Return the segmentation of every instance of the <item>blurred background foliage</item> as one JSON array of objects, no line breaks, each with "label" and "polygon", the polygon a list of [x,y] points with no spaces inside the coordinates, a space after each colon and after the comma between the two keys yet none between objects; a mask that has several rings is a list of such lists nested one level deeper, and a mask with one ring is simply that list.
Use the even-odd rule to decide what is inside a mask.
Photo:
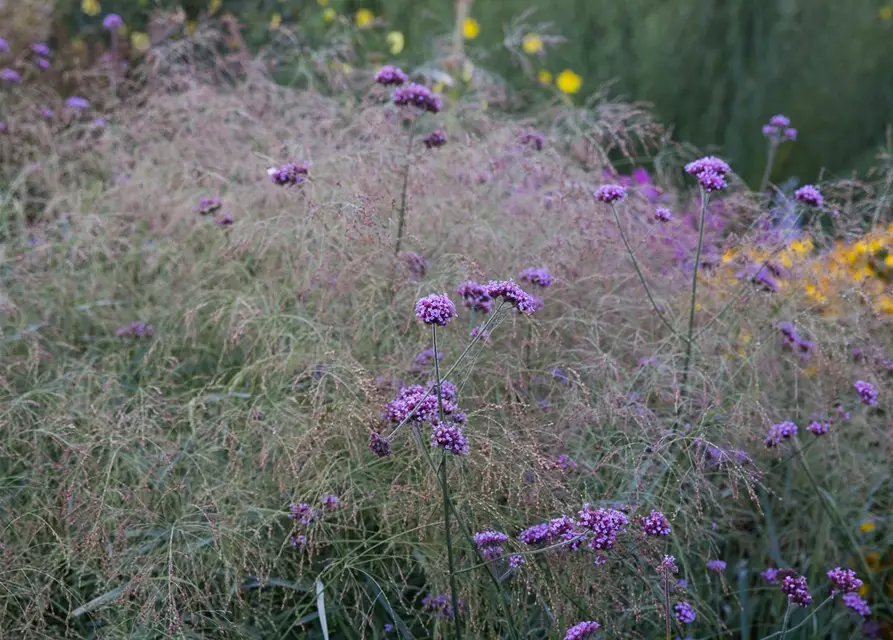
[{"label": "blurred background foliage", "polygon": [[[468,2],[471,28],[465,28],[467,56],[481,69],[505,81],[518,97],[502,107],[532,115],[557,93],[550,85],[568,68],[582,80],[576,102],[609,84],[614,96],[650,103],[660,120],[673,128],[674,137],[724,155],[754,187],[764,166],[766,145],[759,128],[775,113],[787,113],[801,133],[797,144],[782,146],[775,167],[777,175],[794,175],[802,181],[815,181],[824,168],[840,176],[871,167],[893,116],[893,4],[888,0],[509,0]],[[361,41],[408,67],[431,63],[452,36],[459,2],[455,0],[54,0],[0,0],[4,37],[9,39],[27,26],[37,39],[50,30],[56,47],[64,48],[61,40],[103,40],[102,17],[113,12],[122,16],[130,32],[148,32],[152,14],[181,7],[186,24],[236,16],[244,44],[255,50],[282,42],[281,32],[291,30],[305,48],[318,46],[337,25],[349,25],[365,35]],[[389,56],[387,33],[400,32],[400,53]],[[300,76],[279,68],[278,78],[289,83]]]}]

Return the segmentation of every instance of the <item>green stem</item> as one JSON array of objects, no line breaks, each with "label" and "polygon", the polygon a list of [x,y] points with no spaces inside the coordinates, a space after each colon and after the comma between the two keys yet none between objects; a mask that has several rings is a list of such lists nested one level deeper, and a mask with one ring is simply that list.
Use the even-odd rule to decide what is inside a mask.
[{"label": "green stem", "polygon": [[647,282],[627,238],[622,226],[619,216],[613,203],[611,203],[611,209],[621,237],[627,252],[630,256],[632,262],[636,272],[645,290],[647,296],[652,306],[660,319],[664,324],[674,335],[678,335],[676,330],[668,319],[664,315],[655,301]]},{"label": "green stem", "polygon": [[776,156],[777,143],[771,140],[770,139],[766,166],[760,183],[759,192],[761,194],[765,192],[768,186],[774,164],[775,154]]},{"label": "green stem", "polygon": [[811,619],[827,604],[833,600],[834,596],[830,596],[821,603],[806,616],[800,623],[788,630],[787,628],[793,604],[789,602],[784,618],[782,630],[764,637],[763,640],[769,640],[772,638],[779,637],[783,640],[787,633],[795,631],[804,625]]},{"label": "green stem", "polygon": [[702,188],[698,240],[694,265],[693,270],[692,287],[686,343],[686,353],[682,371],[682,376],[680,388],[683,394],[686,393],[686,388],[692,357],[695,314],[697,287],[705,224],[706,217],[707,205],[709,198],[709,193]]},{"label": "green stem", "polygon": [[669,584],[670,580],[669,573],[664,576],[664,603],[666,627],[666,640],[671,640],[671,616],[670,593],[670,588]]},{"label": "green stem", "polygon": [[407,206],[408,185],[411,163],[411,159],[412,145],[414,137],[414,129],[411,129],[408,138],[408,144],[406,156],[406,165],[404,171],[401,199],[401,203],[399,211],[397,237],[395,245],[395,255],[399,255],[401,247],[405,224],[405,217]]}]

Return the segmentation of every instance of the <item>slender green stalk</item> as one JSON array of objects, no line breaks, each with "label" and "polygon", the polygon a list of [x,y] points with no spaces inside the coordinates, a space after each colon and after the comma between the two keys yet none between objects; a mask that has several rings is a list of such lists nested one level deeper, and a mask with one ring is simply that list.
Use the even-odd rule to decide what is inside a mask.
[{"label": "slender green stalk", "polygon": [[640,268],[638,261],[635,256],[635,253],[630,246],[614,204],[612,202],[611,207],[612,212],[626,250],[630,257],[637,274],[645,290],[647,296],[653,308],[662,322],[674,335],[678,335],[678,333],[671,323],[664,315],[655,301],[648,284]]},{"label": "slender green stalk", "polygon": [[701,201],[698,240],[693,270],[692,287],[686,343],[686,353],[682,371],[682,375],[680,388],[683,394],[685,393],[692,358],[695,314],[697,287],[701,254],[702,252],[707,206],[709,198],[709,193],[702,188],[702,196]]},{"label": "slender green stalk", "polygon": [[401,203],[399,211],[397,236],[395,246],[395,255],[399,255],[401,249],[402,241],[405,225],[405,220],[407,205],[408,188],[410,169],[412,164],[411,159],[412,145],[414,138],[414,129],[411,127],[408,139],[408,144],[406,156],[406,163],[404,171],[401,199]]},{"label": "slender green stalk", "polygon": [[782,630],[764,637],[762,640],[769,640],[772,638],[779,637],[783,640],[787,633],[795,631],[804,625],[816,615],[823,607],[834,599],[834,596],[829,596],[815,608],[800,623],[788,630],[787,626],[789,622],[789,618],[793,607],[793,603],[789,603],[784,618]]},{"label": "slender green stalk", "polygon": [[[441,489],[443,501],[444,525],[448,560],[449,576],[456,640],[462,640],[462,631],[459,607],[458,589],[456,583],[456,572],[450,519],[451,509],[447,468],[447,451],[443,451],[440,467]],[[434,353],[435,381],[438,404],[438,414],[440,422],[444,420],[444,416],[441,386],[441,381],[437,356],[437,336],[436,325],[432,324],[432,338]]]},{"label": "slender green stalk", "polygon": [[664,577],[664,594],[663,592],[664,599],[665,619],[666,627],[665,629],[666,633],[666,640],[671,640],[671,615],[670,592],[670,583],[669,572]]},{"label": "slender green stalk", "polygon": [[761,179],[759,190],[760,193],[765,193],[768,186],[774,164],[777,147],[777,142],[770,140],[767,156],[767,161],[762,178]]}]

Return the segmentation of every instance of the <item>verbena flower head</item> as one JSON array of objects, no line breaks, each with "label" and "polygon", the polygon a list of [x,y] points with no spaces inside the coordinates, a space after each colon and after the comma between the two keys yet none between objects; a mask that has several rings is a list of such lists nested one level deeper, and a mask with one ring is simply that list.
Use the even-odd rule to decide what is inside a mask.
[{"label": "verbena flower head", "polygon": [[722,190],[728,187],[728,184],[724,176],[712,171],[706,171],[696,176],[704,191],[711,192]]},{"label": "verbena flower head", "polygon": [[654,213],[655,219],[661,222],[668,222],[672,219],[672,214],[670,210],[662,207],[656,208]]},{"label": "verbena flower head", "polygon": [[706,567],[711,571],[718,573],[722,573],[726,570],[727,564],[725,561],[719,560],[708,560],[706,563]]},{"label": "verbena flower head", "polygon": [[788,140],[793,141],[797,141],[798,131],[796,128],[789,128],[791,127],[785,129],[784,133],[784,137]]},{"label": "verbena flower head", "polygon": [[408,80],[407,75],[398,67],[390,65],[384,65],[376,74],[375,79],[377,83],[386,86],[399,86],[405,84]]},{"label": "verbena flower head", "polygon": [[696,177],[704,190],[710,192],[725,189],[728,185],[724,176],[732,171],[730,166],[722,160],[714,156],[706,156],[685,165],[685,172]]},{"label": "verbena flower head", "polygon": [[807,426],[807,430],[813,434],[817,436],[823,435],[827,433],[830,428],[830,424],[826,422],[818,421],[814,421]]},{"label": "verbena flower head", "polygon": [[[414,363],[417,368],[429,367],[434,362],[435,352],[433,347],[428,347],[420,352],[415,356]],[[445,353],[439,350],[436,355],[438,361],[443,359]]]},{"label": "verbena flower head", "polygon": [[811,207],[821,208],[823,204],[823,198],[819,190],[814,185],[806,185],[797,189],[794,195],[796,200]]},{"label": "verbena flower head", "polygon": [[457,287],[456,291],[463,299],[465,306],[470,309],[487,313],[491,311],[492,305],[492,299],[486,287],[474,281],[468,281],[461,284]]},{"label": "verbena flower head", "polygon": [[790,119],[783,115],[779,114],[771,118],[769,123],[763,126],[762,131],[764,136],[770,139],[773,143],[777,144],[785,140],[796,141],[797,134],[797,130],[790,127]]},{"label": "verbena flower head", "polygon": [[31,45],[30,49],[34,54],[42,57],[47,58],[52,56],[52,51],[46,44],[42,43],[36,43]]},{"label": "verbena flower head", "polygon": [[[443,400],[449,402],[455,402],[458,398],[458,388],[454,383],[448,380],[441,380],[441,395]],[[430,385],[436,394],[435,384],[431,381]]]},{"label": "verbena flower head", "polygon": [[302,534],[294,533],[290,538],[290,543],[293,548],[298,549],[302,548],[306,545],[307,539],[306,535]]},{"label": "verbena flower head", "polygon": [[789,126],[791,122],[789,118],[781,114],[777,114],[770,118],[769,124],[773,127],[778,128],[785,128]]},{"label": "verbena flower head", "polygon": [[578,463],[567,455],[565,454],[560,454],[554,461],[554,466],[565,471],[576,471],[578,468]]},{"label": "verbena flower head", "polygon": [[844,604],[855,612],[860,616],[867,617],[871,615],[871,609],[867,602],[855,592],[844,593],[842,599]]},{"label": "verbena flower head", "polygon": [[223,213],[215,218],[215,224],[222,227],[226,227],[230,226],[234,224],[234,218],[232,214],[228,213]]},{"label": "verbena flower head", "polygon": [[489,331],[485,330],[483,325],[479,325],[471,330],[470,334],[469,334],[472,339],[477,338],[482,341],[484,341],[488,339],[490,335]]},{"label": "verbena flower head", "polygon": [[868,406],[873,406],[877,405],[878,395],[878,391],[871,383],[859,380],[854,383],[854,388],[864,404]]},{"label": "verbena flower head", "polygon": [[475,543],[482,556],[488,560],[492,560],[501,557],[504,553],[503,545],[508,541],[508,537],[505,533],[493,530],[482,531],[475,533],[473,537]]},{"label": "verbena flower head", "polygon": [[455,306],[445,293],[443,294],[432,294],[418,300],[415,306],[415,313],[417,318],[426,324],[430,325],[445,326],[457,315]]},{"label": "verbena flower head", "polygon": [[437,148],[445,145],[447,141],[445,133],[442,130],[438,129],[433,131],[424,138],[423,141],[425,145],[428,149]]},{"label": "verbena flower head", "polygon": [[299,163],[293,162],[289,162],[278,167],[274,167],[267,170],[267,173],[270,177],[273,184],[280,186],[292,186],[300,184],[307,180],[309,173],[309,163],[305,162]]},{"label": "verbena flower head", "polygon": [[134,321],[119,328],[116,332],[116,337],[131,337],[136,338],[149,337],[153,335],[154,331],[154,326],[141,320],[138,321]]},{"label": "verbena flower head", "polygon": [[207,215],[218,211],[222,206],[222,202],[220,198],[216,196],[210,196],[206,197],[202,196],[199,200],[198,204],[194,207],[194,211],[202,215]]},{"label": "verbena flower head", "polygon": [[520,280],[530,282],[531,284],[545,288],[550,286],[552,283],[552,278],[547,269],[530,267],[520,272],[518,276]]},{"label": "verbena flower head", "polygon": [[[454,617],[454,613],[451,602],[451,596],[446,594],[435,595],[429,594],[422,599],[422,606],[427,611],[442,618],[451,619]],[[458,602],[460,616],[464,609],[464,602],[460,599]]]},{"label": "verbena flower head", "polygon": [[425,86],[415,83],[410,83],[404,86],[400,86],[396,88],[393,94],[392,99],[395,105],[402,106],[413,106],[425,111],[433,113],[438,113],[442,108],[442,101],[440,97]]},{"label": "verbena flower head", "polygon": [[575,625],[567,630],[564,640],[582,640],[591,637],[600,627],[600,623],[593,621],[584,621]]},{"label": "verbena flower head", "polygon": [[68,98],[65,102],[65,106],[75,110],[83,110],[89,108],[90,104],[87,100],[81,97],[77,96],[73,96]]},{"label": "verbena flower head", "polygon": [[451,422],[441,422],[439,421],[434,423],[432,427],[431,446],[442,449],[457,456],[464,456],[469,454],[470,448],[460,426]]},{"label": "verbena flower head", "polygon": [[593,194],[597,201],[607,203],[611,203],[624,200],[626,193],[626,188],[620,185],[612,184],[600,186]]},{"label": "verbena flower head", "polygon": [[[417,423],[437,421],[438,411],[438,404],[436,396],[420,385],[411,385],[401,389],[396,398],[385,405],[384,410],[384,419],[394,424],[400,424],[412,417]],[[450,401],[444,400],[444,414],[450,414],[456,411],[456,407]]]},{"label": "verbena flower head", "polygon": [[586,502],[578,513],[578,518],[577,522],[580,527],[590,530],[594,534],[590,540],[589,546],[596,550],[607,550],[612,548],[616,541],[618,534],[624,532],[628,522],[627,516],[622,512],[615,509],[594,508]]},{"label": "verbena flower head", "polygon": [[855,592],[863,585],[863,581],[857,577],[855,572],[850,569],[844,569],[839,567],[826,572],[830,582],[831,594]]},{"label": "verbena flower head", "polygon": [[642,518],[641,523],[645,534],[651,536],[668,536],[671,532],[670,524],[662,512],[654,510],[652,510],[649,515]]},{"label": "verbena flower head", "polygon": [[51,64],[49,60],[44,58],[38,58],[36,61],[36,65],[42,70],[46,70],[50,68]]},{"label": "verbena flower head", "polygon": [[773,584],[777,582],[778,576],[778,569],[777,569],[771,567],[766,569],[760,574],[768,583]]},{"label": "verbena flower head", "polygon": [[543,150],[544,144],[544,139],[543,135],[534,129],[528,129],[520,134],[519,141],[522,145],[529,146],[539,151]]},{"label": "verbena flower head", "polygon": [[490,281],[486,288],[487,294],[492,298],[502,298],[507,302],[513,305],[521,312],[529,315],[536,311],[538,307],[536,299],[532,296],[524,291],[512,280],[505,281]]},{"label": "verbena flower head", "polygon": [[328,494],[322,498],[321,502],[323,507],[328,509],[332,509],[337,508],[340,504],[340,499],[336,495],[332,494]]},{"label": "verbena flower head", "polygon": [[0,53],[4,53],[9,52],[10,48],[8,42],[8,41],[1,37],[0,38]]},{"label": "verbena flower head", "polygon": [[518,554],[515,554],[509,557],[509,566],[513,569],[517,569],[526,564],[526,562],[523,556]]},{"label": "verbena flower head", "polygon": [[117,14],[111,13],[106,16],[103,20],[103,28],[109,31],[117,30],[121,28],[124,24],[123,18]]},{"label": "verbena flower head", "polygon": [[793,422],[787,421],[772,425],[764,441],[765,445],[769,448],[777,447],[782,440],[790,438],[797,434],[798,428]]},{"label": "verbena flower head", "polygon": [[667,577],[678,573],[678,569],[675,557],[671,555],[664,555],[662,560],[656,570],[663,576]]},{"label": "verbena flower head", "polygon": [[416,252],[408,251],[402,254],[403,261],[414,280],[422,278],[426,273],[429,267],[429,261],[423,256]]},{"label": "verbena flower head", "polygon": [[21,77],[19,73],[11,69],[7,68],[2,68],[4,69],[0,69],[0,80],[10,83],[16,83],[16,84],[21,82]]},{"label": "verbena flower head", "polygon": [[370,440],[369,447],[372,453],[379,458],[387,457],[392,454],[391,446],[389,441],[377,433],[372,433]]},{"label": "verbena flower head", "polygon": [[799,575],[792,571],[785,571],[781,583],[781,591],[786,594],[790,602],[804,607],[809,605],[813,598],[809,592],[807,582],[805,577]]},{"label": "verbena flower head", "polygon": [[543,544],[552,539],[552,531],[548,523],[541,523],[532,526],[520,532],[518,539],[523,543],[529,545],[534,545]]},{"label": "verbena flower head", "polygon": [[696,618],[696,611],[690,603],[686,602],[679,602],[674,605],[674,611],[677,621],[682,624],[691,624],[695,622]]},{"label": "verbena flower head", "polygon": [[304,526],[310,525],[316,517],[317,514],[315,509],[306,503],[290,503],[289,518]]}]

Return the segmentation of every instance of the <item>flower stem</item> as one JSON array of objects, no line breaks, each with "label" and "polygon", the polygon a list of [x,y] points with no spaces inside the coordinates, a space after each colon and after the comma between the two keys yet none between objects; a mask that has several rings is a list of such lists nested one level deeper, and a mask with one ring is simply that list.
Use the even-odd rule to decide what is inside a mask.
[{"label": "flower stem", "polygon": [[689,313],[688,329],[686,341],[686,353],[682,370],[682,375],[680,388],[683,394],[685,394],[689,374],[689,370],[692,360],[694,326],[696,303],[697,286],[702,249],[707,207],[709,197],[709,193],[702,188],[698,240],[693,270],[692,289]]},{"label": "flower stem", "polygon": [[833,600],[834,596],[829,596],[813,610],[798,624],[789,630],[787,628],[793,604],[789,603],[785,613],[782,630],[764,637],[762,640],[769,640],[772,638],[779,637],[783,640],[788,632],[794,632],[805,624],[811,619],[827,604]]},{"label": "flower stem", "polygon": [[398,228],[395,246],[395,255],[399,255],[401,248],[405,225],[405,220],[407,205],[408,188],[410,169],[412,164],[410,155],[412,150],[412,145],[414,137],[414,128],[411,128],[408,138],[408,143],[406,157],[406,164],[404,170],[403,183],[401,197],[401,203],[398,216]]},{"label": "flower stem", "polygon": [[765,192],[768,186],[774,164],[775,154],[776,156],[777,143],[770,140],[768,150],[766,166],[760,183],[759,192],[761,194]]},{"label": "flower stem", "polygon": [[671,616],[670,593],[670,581],[669,574],[664,576],[664,605],[665,611],[666,633],[666,640],[671,640]]}]

